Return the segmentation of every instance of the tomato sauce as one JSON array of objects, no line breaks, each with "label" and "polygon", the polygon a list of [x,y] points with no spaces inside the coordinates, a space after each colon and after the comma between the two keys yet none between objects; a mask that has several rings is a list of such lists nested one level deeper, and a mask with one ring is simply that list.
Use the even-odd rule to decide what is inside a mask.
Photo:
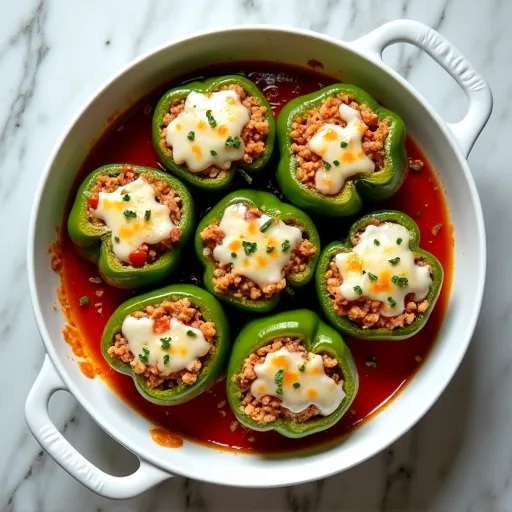
[{"label": "tomato sauce", "polygon": [[[62,239],[63,263],[62,279],[64,291],[71,306],[71,316],[83,339],[84,349],[104,380],[125,402],[174,439],[183,438],[228,449],[268,453],[299,450],[338,440],[380,410],[412,379],[433,346],[443,321],[450,295],[453,266],[453,238],[445,196],[436,176],[414,141],[408,137],[407,148],[410,158],[422,158],[426,164],[421,172],[410,172],[404,187],[392,198],[377,208],[393,208],[407,213],[418,223],[421,233],[421,246],[439,259],[445,271],[445,280],[440,297],[427,324],[421,332],[409,339],[401,341],[373,341],[346,339],[355,359],[360,379],[359,392],[350,410],[339,423],[329,430],[298,440],[287,439],[274,432],[252,432],[240,427],[226,402],[225,381],[220,381],[210,390],[188,403],[172,407],[158,406],[147,401],[137,392],[131,377],[113,371],[102,357],[100,346],[102,331],[110,316],[121,303],[136,293],[112,288],[102,283],[93,283],[90,279],[98,276],[98,268],[79,257],[64,230]],[[123,116],[118,116],[109,130],[94,147],[79,171],[76,186],[90,172],[102,165],[113,163],[128,163],[161,168],[151,140],[151,120],[154,107],[165,87],[150,95]],[[254,81],[267,96],[276,115],[290,99],[313,91],[335,82],[332,78],[313,71],[268,63],[247,63],[216,68],[210,75],[237,72],[244,74]],[[313,283],[291,296],[284,294],[278,310],[301,308],[318,309]],[[190,255],[173,281],[202,285],[202,269],[189,246]],[[324,244],[346,236],[349,222],[335,220],[328,223],[314,218]],[[251,315],[225,307],[235,337]],[[193,191],[198,218],[220,198]],[[253,180],[252,187],[268,190],[280,195],[269,173]],[[91,299],[87,307],[79,307],[79,298],[85,295]],[[236,176],[236,187],[248,187],[243,178]],[[154,430],[152,434],[162,440],[162,430]],[[434,235],[433,227],[439,224],[443,227]]]}]

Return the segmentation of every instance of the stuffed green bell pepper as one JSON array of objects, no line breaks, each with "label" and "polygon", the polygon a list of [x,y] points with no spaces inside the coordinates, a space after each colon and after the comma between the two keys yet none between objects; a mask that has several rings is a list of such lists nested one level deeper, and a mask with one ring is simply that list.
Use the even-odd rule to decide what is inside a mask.
[{"label": "stuffed green bell pepper", "polygon": [[403,122],[398,115],[382,107],[368,94],[356,86],[345,84],[335,84],[308,95],[299,97],[289,102],[281,112],[277,124],[277,129],[280,154],[277,177],[281,190],[289,201],[309,212],[335,217],[351,216],[361,210],[364,200],[373,201],[389,198],[398,190],[405,180],[408,169],[408,161],[405,148],[405,130]]},{"label": "stuffed green bell pepper", "polygon": [[314,312],[307,310],[295,310],[252,321],[244,327],[235,341],[228,365],[227,378],[227,394],[230,406],[240,423],[251,429],[259,431],[275,430],[286,437],[300,438],[329,428],[339,421],[352,404],[358,389],[358,375],[352,356],[340,334],[320,320]]},{"label": "stuffed green bell pepper", "polygon": [[272,310],[279,302],[279,293],[287,286],[302,287],[312,279],[320,251],[320,242],[317,230],[309,217],[293,206],[283,203],[271,193],[249,190],[239,190],[228,195],[209,211],[199,224],[195,237],[196,251],[199,259],[205,266],[204,282],[207,289],[220,299],[238,308],[254,312],[266,312]]},{"label": "stuffed green bell pepper", "polygon": [[174,174],[191,185],[210,190],[218,190],[227,187],[233,178],[236,166],[242,168],[249,173],[258,171],[266,165],[273,150],[275,135],[275,124],[271,108],[264,95],[253,82],[236,74],[209,79],[202,82],[196,81],[171,89],[163,95],[156,107],[153,119],[153,144],[164,165]]},{"label": "stuffed green bell pepper", "polygon": [[410,217],[398,211],[378,211],[363,217],[352,226],[346,241],[330,243],[322,252],[315,279],[320,304],[329,321],[345,334],[364,339],[405,339],[417,333],[426,323],[439,295],[443,280],[443,270],[439,261],[431,254],[419,248],[420,235],[418,227]]},{"label": "stuffed green bell pepper", "polygon": [[211,294],[193,285],[172,285],[131,299],[125,302],[115,311],[105,327],[102,338],[102,354],[112,368],[119,372],[132,376],[140,394],[149,401],[161,405],[177,405],[191,400],[213,385],[223,372],[230,348],[229,326],[221,305]]},{"label": "stuffed green bell pepper", "polygon": [[69,236],[82,255],[97,264],[101,278],[112,286],[120,288],[136,288],[162,283],[176,267],[184,245],[191,236],[194,225],[194,207],[190,194],[184,185],[174,177],[152,168],[118,164],[103,166],[91,173],[80,186],[67,223]]}]

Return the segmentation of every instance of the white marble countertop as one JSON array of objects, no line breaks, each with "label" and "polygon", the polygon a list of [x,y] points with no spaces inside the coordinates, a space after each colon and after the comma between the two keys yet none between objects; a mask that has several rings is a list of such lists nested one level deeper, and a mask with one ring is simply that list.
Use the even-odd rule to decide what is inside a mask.
[{"label": "white marble countertop", "polygon": [[[512,274],[507,264],[512,238],[510,229],[512,178],[507,165],[510,148],[503,135],[512,131],[510,61],[512,46],[512,3],[506,0],[481,1],[470,0],[218,0],[89,1],[19,0],[2,5],[0,20],[0,221],[3,249],[0,253],[0,354],[5,367],[0,373],[1,404],[0,445],[0,511],[33,511],[238,510],[286,510],[301,512],[317,510],[373,511],[512,511],[512,445],[510,441],[512,368],[512,293],[505,291]],[[412,431],[382,453],[354,469],[319,482],[284,489],[254,490],[223,488],[176,477],[137,498],[122,503],[100,498],[80,485],[44,454],[25,426],[23,411],[26,396],[41,366],[44,352],[33,317],[27,287],[25,264],[27,223],[36,183],[53,145],[71,118],[102,82],[133,58],[161,43],[202,29],[248,23],[274,23],[309,28],[348,40],[358,37],[386,21],[401,17],[415,18],[438,29],[465,54],[490,83],[495,97],[495,112],[469,158],[481,196],[488,230],[489,270],[483,309],[471,347],[454,379],[440,400]],[[51,401],[51,414],[68,439],[92,461],[113,474],[125,474],[135,460],[100,429],[70,395],[60,393]],[[464,97],[452,80],[423,53],[396,48],[387,52],[388,58],[448,120],[456,120],[464,111]]]}]

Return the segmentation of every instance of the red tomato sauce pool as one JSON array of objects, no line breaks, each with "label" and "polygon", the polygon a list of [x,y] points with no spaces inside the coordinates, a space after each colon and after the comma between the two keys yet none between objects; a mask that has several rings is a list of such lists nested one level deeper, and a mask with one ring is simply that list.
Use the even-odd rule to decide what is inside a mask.
[{"label": "red tomato sauce pool", "polygon": [[[270,453],[303,449],[339,439],[378,411],[393,398],[414,375],[428,354],[436,339],[446,311],[450,293],[453,265],[453,237],[444,193],[433,171],[415,143],[408,137],[407,146],[409,157],[423,159],[426,165],[421,172],[411,172],[401,190],[391,199],[378,207],[401,210],[416,220],[421,232],[421,246],[439,259],[445,270],[445,280],[440,297],[426,326],[422,331],[408,340],[389,342],[346,339],[355,359],[360,379],[359,392],[350,410],[337,425],[326,431],[298,440],[287,439],[273,432],[253,432],[239,427],[226,401],[224,380],[220,381],[209,391],[185,404],[172,407],[154,405],[140,396],[131,378],[113,371],[102,357],[100,346],[102,331],[110,316],[119,305],[135,293],[115,289],[103,284],[96,284],[89,279],[98,276],[97,268],[78,256],[66,234],[62,236],[63,268],[62,275],[63,289],[71,307],[71,318],[81,333],[86,351],[104,380],[122,399],[156,426],[188,439],[230,449]],[[153,167],[161,167],[151,141],[151,119],[158,97],[167,89],[163,88],[149,96],[125,115],[118,117],[109,130],[94,147],[78,173],[77,187],[85,175],[102,165],[113,163],[128,163]],[[234,64],[214,71],[218,75],[235,72],[243,73],[255,82],[268,98],[275,115],[292,98],[312,92],[332,83],[333,79],[312,71],[267,63]],[[312,283],[290,296],[284,295],[278,310],[303,308],[318,310]],[[194,257],[188,258],[173,281],[201,285],[203,269]],[[323,244],[346,236],[349,223],[340,221],[322,222],[317,220]],[[225,306],[225,310],[235,333],[249,320],[251,316]],[[198,218],[219,199],[193,191]],[[267,173],[253,182],[252,187],[276,191],[275,185]],[[85,295],[91,299],[89,307],[79,307],[79,298]],[[248,187],[241,177],[234,186]],[[436,235],[432,229],[439,224],[443,226]]]}]

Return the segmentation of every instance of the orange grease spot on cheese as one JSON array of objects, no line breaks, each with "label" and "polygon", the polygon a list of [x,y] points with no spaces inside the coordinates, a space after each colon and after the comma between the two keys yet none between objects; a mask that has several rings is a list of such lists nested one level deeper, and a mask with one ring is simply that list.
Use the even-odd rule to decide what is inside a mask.
[{"label": "orange grease spot on cheese", "polygon": [[334,141],[337,139],[337,135],[335,131],[330,129],[328,130],[327,130],[323,137],[324,140],[327,141]]},{"label": "orange grease spot on cheese", "polygon": [[261,256],[257,256],[256,261],[257,261],[257,265],[261,268],[265,268],[268,264],[268,263],[267,259],[263,256],[259,255]]},{"label": "orange grease spot on cheese", "polygon": [[299,377],[298,373],[289,371],[285,371],[284,376],[284,385],[287,385],[294,384],[292,383],[298,381]]},{"label": "orange grease spot on cheese", "polygon": [[391,291],[391,272],[388,270],[384,270],[380,275],[378,280],[371,285],[371,291],[375,293],[382,292],[387,292]]},{"label": "orange grease spot on cheese", "polygon": [[245,258],[242,262],[243,267],[245,268],[249,268],[250,264],[247,258]]},{"label": "orange grease spot on cheese", "polygon": [[170,353],[172,354],[176,354],[180,355],[185,356],[188,354],[188,351],[186,347],[178,346],[177,347],[172,345],[171,344]]},{"label": "orange grease spot on cheese", "polygon": [[365,155],[364,151],[360,150],[362,151],[359,151],[357,155],[359,158],[363,158]]},{"label": "orange grease spot on cheese", "polygon": [[222,125],[218,127],[217,132],[219,135],[223,136],[227,135],[228,131],[228,127],[224,125]]},{"label": "orange grease spot on cheese", "polygon": [[153,441],[160,446],[168,448],[180,448],[183,444],[183,440],[176,435],[164,429],[160,428],[154,428],[149,431]]},{"label": "orange grease spot on cheese", "polygon": [[277,356],[274,356],[272,359],[272,363],[276,366],[280,368],[285,368],[287,365],[287,356],[285,355],[281,355]]},{"label": "orange grease spot on cheese", "polygon": [[228,247],[231,251],[235,252],[241,249],[242,245],[240,241],[238,240],[233,240],[228,246]]},{"label": "orange grease spot on cheese", "polygon": [[177,131],[181,131],[182,130],[182,126],[179,122],[177,125],[176,123],[176,129]]},{"label": "orange grease spot on cheese", "polygon": [[312,367],[309,372],[311,375],[315,375],[320,373],[320,369],[317,367]]},{"label": "orange grease spot on cheese", "polygon": [[354,162],[355,158],[353,153],[348,151],[344,153],[343,152],[342,160],[346,163],[350,163]]},{"label": "orange grease spot on cheese", "polygon": [[257,233],[259,229],[259,226],[257,222],[258,221],[252,220],[248,222],[248,230],[249,234],[253,235],[257,234]]},{"label": "orange grease spot on cheese", "polygon": [[235,99],[229,96],[226,99],[226,103],[229,105],[235,105]]},{"label": "orange grease spot on cheese", "polygon": [[310,388],[307,392],[307,394],[308,398],[312,400],[316,398],[318,393],[316,389]]},{"label": "orange grease spot on cheese", "polygon": [[202,120],[197,123],[197,128],[198,130],[202,130],[206,127],[206,123]]},{"label": "orange grease spot on cheese", "polygon": [[345,262],[345,267],[347,271],[361,272],[362,270],[362,264],[357,254],[353,253],[347,257],[347,258]]},{"label": "orange grease spot on cheese", "polygon": [[258,393],[264,393],[266,392],[266,388],[264,384],[259,384],[261,385],[258,385],[256,389]]},{"label": "orange grease spot on cheese", "polygon": [[203,155],[202,152],[201,148],[197,145],[195,144],[193,145],[192,146],[192,151],[194,155],[195,155],[197,160],[201,160]]}]

